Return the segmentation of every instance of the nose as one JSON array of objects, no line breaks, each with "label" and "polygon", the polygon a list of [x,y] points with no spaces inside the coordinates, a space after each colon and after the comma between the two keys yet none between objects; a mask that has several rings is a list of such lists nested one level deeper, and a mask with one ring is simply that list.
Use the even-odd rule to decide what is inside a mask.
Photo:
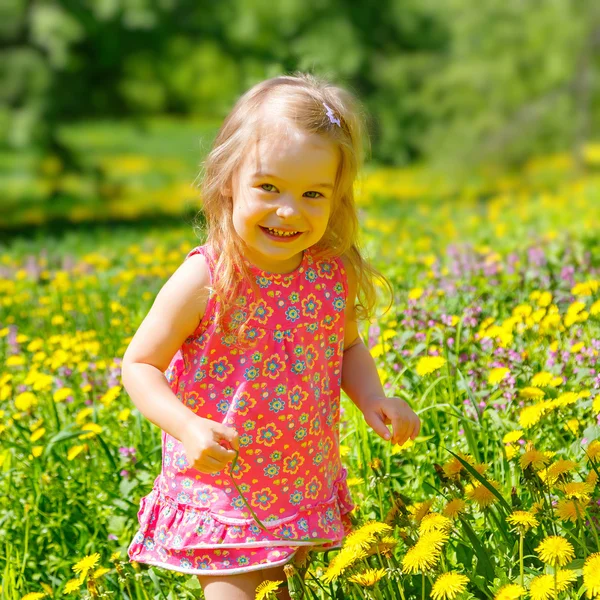
[{"label": "nose", "polygon": [[293,195],[286,195],[282,194],[280,198],[280,202],[276,212],[278,217],[289,220],[299,216],[300,213],[297,201],[294,199]]}]

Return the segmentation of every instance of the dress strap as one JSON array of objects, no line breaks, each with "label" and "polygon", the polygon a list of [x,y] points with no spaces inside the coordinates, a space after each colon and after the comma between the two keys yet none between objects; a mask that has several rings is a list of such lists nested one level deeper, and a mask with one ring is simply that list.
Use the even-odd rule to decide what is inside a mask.
[{"label": "dress strap", "polygon": [[203,330],[214,320],[216,297],[213,291],[214,273],[214,267],[215,263],[213,254],[210,248],[206,245],[195,246],[185,257],[184,261],[196,254],[201,254],[205,259],[208,265],[210,280],[210,286],[209,295],[203,316],[198,326],[199,329],[202,325]]}]

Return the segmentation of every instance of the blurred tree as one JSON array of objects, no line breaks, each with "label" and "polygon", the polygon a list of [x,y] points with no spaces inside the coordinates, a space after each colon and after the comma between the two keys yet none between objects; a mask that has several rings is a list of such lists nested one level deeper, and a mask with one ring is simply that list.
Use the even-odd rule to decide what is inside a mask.
[{"label": "blurred tree", "polygon": [[137,119],[153,113],[197,114],[222,118],[243,91],[263,78],[299,69],[325,74],[360,94],[372,116],[373,158],[384,163],[401,164],[425,157],[456,168],[490,160],[516,164],[534,153],[562,149],[569,143],[578,157],[583,143],[597,128],[598,115],[594,112],[600,36],[600,4],[588,0],[491,0],[477,4],[470,0],[379,0],[376,7],[356,1],[316,0],[221,0],[4,0],[0,5],[0,144],[14,148],[35,147],[42,153],[56,153],[69,164],[68,152],[62,147],[56,130],[65,121],[103,117],[123,117]]},{"label": "blurred tree", "polygon": [[422,107],[426,128],[421,147],[422,152],[443,164],[469,167],[482,161],[518,165],[533,154],[564,150],[570,144],[579,158],[582,144],[592,131],[593,74],[597,67],[597,53],[600,40],[600,7],[598,3],[573,0],[489,0],[473,10],[473,3],[468,0],[451,0],[439,5],[439,18],[447,25],[450,41],[447,52],[438,57],[437,68],[430,73],[415,97]]}]

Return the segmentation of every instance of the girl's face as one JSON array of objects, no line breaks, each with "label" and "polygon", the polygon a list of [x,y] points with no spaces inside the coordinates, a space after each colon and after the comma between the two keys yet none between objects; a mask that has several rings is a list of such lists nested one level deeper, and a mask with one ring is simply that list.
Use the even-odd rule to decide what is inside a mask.
[{"label": "girl's face", "polygon": [[[234,179],[233,196],[233,226],[245,245],[246,258],[257,267],[269,272],[286,273],[295,270],[301,262],[303,250],[317,243],[326,231],[332,206],[333,187],[338,166],[338,151],[333,143],[316,134],[307,134],[297,129],[292,124],[275,124],[268,126],[271,132],[267,139],[263,138],[248,155]],[[280,237],[269,232],[268,227],[287,233],[298,232],[289,237]]]}]

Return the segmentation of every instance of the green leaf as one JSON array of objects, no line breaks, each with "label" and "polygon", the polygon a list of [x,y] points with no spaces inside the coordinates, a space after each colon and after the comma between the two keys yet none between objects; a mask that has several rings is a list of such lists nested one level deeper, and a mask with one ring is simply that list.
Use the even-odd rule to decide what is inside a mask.
[{"label": "green leaf", "polygon": [[490,491],[493,495],[497,497],[503,507],[504,507],[509,515],[512,511],[509,504],[504,498],[489,482],[486,478],[481,475],[467,462],[453,452],[447,448],[444,448],[449,452],[462,464],[469,473]]}]

